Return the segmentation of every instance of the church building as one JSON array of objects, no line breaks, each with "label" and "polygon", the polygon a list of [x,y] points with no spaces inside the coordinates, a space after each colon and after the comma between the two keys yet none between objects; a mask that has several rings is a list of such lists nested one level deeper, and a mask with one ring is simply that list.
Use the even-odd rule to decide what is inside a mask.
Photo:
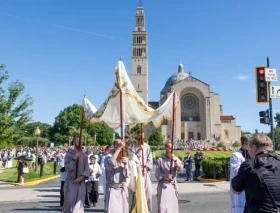
[{"label": "church building", "polygon": [[[206,140],[212,143],[213,142],[222,141],[229,145],[234,142],[240,140],[241,134],[241,127],[236,125],[236,118],[232,115],[224,115],[222,106],[220,102],[218,94],[210,91],[210,85],[194,77],[191,72],[188,73],[184,71],[183,64],[179,64],[178,71],[169,78],[166,83],[160,94],[160,102],[148,101],[148,36],[145,27],[145,17],[142,5],[138,5],[137,12],[135,18],[135,28],[132,34],[132,45],[131,68],[131,80],[137,92],[150,107],[157,108],[161,106],[167,99],[174,89],[179,96],[180,103],[176,110],[175,131],[175,139],[183,140],[185,141],[190,139],[197,140]],[[162,125],[157,129],[155,129],[151,123],[144,128],[145,133],[149,136],[155,131],[160,131],[167,141],[171,139],[171,121],[164,121]]]}]

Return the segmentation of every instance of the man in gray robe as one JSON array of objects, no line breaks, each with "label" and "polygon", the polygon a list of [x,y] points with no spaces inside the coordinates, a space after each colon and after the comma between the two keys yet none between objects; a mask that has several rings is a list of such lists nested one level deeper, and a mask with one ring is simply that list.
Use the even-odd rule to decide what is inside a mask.
[{"label": "man in gray robe", "polygon": [[[158,181],[157,195],[158,203],[158,213],[179,213],[178,199],[177,184],[176,180],[177,176],[177,171],[181,171],[183,168],[183,164],[175,155],[171,153],[171,147],[172,145],[169,141],[165,146],[165,154],[161,154],[163,155],[157,160],[155,176]],[[170,167],[171,159],[173,159],[172,170],[170,175]]]},{"label": "man in gray robe", "polygon": [[110,150],[104,162],[106,171],[106,181],[107,185],[106,192],[106,209],[108,213],[114,213],[118,212],[123,213],[129,213],[129,205],[128,190],[126,184],[126,179],[130,176],[129,166],[128,162],[127,157],[120,157],[123,148],[125,148],[125,143],[119,139],[114,140],[114,149]]},{"label": "man in gray robe", "polygon": [[[79,137],[75,137],[73,141],[74,149],[69,151],[66,156],[64,161],[65,165],[65,169],[67,173],[67,178],[66,182],[64,186],[65,194],[65,198],[63,210],[63,213],[84,213],[84,205],[86,189],[85,186],[85,181],[89,176],[90,174],[88,160],[88,156],[82,151],[78,151],[79,143]],[[78,166],[77,177],[76,176],[76,166],[78,162]]]},{"label": "man in gray robe", "polygon": [[[150,171],[152,170],[153,164],[153,160],[151,151],[150,147],[147,143],[141,144],[141,138],[142,136],[144,141],[144,134],[143,132],[141,137],[141,132],[139,132],[138,135],[138,144],[135,144],[132,149],[133,152],[135,153],[139,160],[142,168],[144,184],[145,192],[147,201],[148,211],[151,212],[152,212],[152,186],[151,182]],[[143,163],[142,156],[144,160],[145,161]],[[143,157],[142,154],[142,149],[143,151]]]}]

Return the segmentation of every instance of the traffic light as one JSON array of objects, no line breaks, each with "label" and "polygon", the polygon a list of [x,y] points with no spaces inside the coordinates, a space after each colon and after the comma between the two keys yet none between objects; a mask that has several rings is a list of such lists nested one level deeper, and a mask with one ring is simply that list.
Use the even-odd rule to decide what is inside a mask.
[{"label": "traffic light", "polygon": [[256,71],[255,69],[256,75],[256,99],[257,103],[261,104],[262,103],[268,103],[269,101],[268,84],[269,83],[265,81],[265,68],[267,68],[263,66],[261,67],[256,67]]},{"label": "traffic light", "polygon": [[265,111],[263,111],[259,112],[260,119],[260,123],[267,124],[271,123],[270,122],[269,114],[269,110]]}]

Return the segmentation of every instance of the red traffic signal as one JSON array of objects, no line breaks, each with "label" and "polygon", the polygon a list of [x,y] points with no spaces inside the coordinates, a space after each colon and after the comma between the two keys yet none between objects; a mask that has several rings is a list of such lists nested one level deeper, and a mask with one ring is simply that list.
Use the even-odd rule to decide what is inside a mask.
[{"label": "red traffic signal", "polygon": [[264,69],[259,69],[259,71],[258,71],[260,75],[264,75]]},{"label": "red traffic signal", "polygon": [[262,66],[260,67],[256,67],[255,73],[256,77],[256,102],[259,103],[268,103],[269,101],[268,84],[265,80],[265,75],[264,77],[265,71],[266,66]]}]

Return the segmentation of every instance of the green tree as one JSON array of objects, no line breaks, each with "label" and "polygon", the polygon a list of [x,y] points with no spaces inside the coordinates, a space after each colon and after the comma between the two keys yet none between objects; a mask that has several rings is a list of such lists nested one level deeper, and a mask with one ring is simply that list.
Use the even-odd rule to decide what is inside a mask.
[{"label": "green tree", "polygon": [[241,136],[246,135],[254,135],[250,132],[249,132],[243,131],[245,132],[241,131]]},{"label": "green tree", "polygon": [[115,134],[114,130],[109,129],[105,124],[89,125],[87,123],[87,128],[86,128],[89,135],[95,138],[96,138],[96,143],[99,145],[112,145],[113,143],[113,135]]},{"label": "green tree", "polygon": [[19,80],[8,83],[7,91],[4,90],[2,86],[9,78],[9,74],[6,70],[6,67],[3,63],[0,67],[0,142],[2,145],[7,144],[13,144],[13,136],[16,131],[24,125],[31,120],[31,115],[33,111],[28,108],[33,104],[33,99],[28,95],[24,95],[24,90],[25,88],[23,82],[17,81]]},{"label": "green tree", "polygon": [[[129,139],[132,135],[134,139],[132,142],[135,143],[137,143],[138,137],[138,132],[140,132],[141,128],[140,124],[137,124],[137,125],[133,127],[128,131],[126,135],[126,139],[130,140]],[[144,141],[147,142],[149,141],[149,139],[147,135],[145,133],[144,136]],[[144,133],[144,128],[143,131]]]},{"label": "green tree", "polygon": [[[67,107],[59,113],[59,115],[55,118],[55,122],[51,130],[51,139],[55,142],[59,144],[63,144],[68,143],[70,138],[75,136],[79,136],[80,131],[81,113],[81,107],[77,104]],[[89,124],[85,121],[83,125],[83,134],[86,138],[87,144],[94,144],[95,139],[96,137],[96,143],[102,145],[107,145],[112,144],[114,131],[109,129],[106,125],[102,124],[92,125]],[[85,137],[83,137],[84,141]]]},{"label": "green tree", "polygon": [[159,131],[156,131],[150,135],[149,140],[149,145],[154,146],[158,146],[163,144],[164,140],[163,136],[162,135]]},{"label": "green tree", "polygon": [[278,127],[280,127],[280,113],[277,112],[275,118],[274,116],[275,122],[276,122]]},{"label": "green tree", "polygon": [[22,129],[27,137],[31,137],[34,136],[36,128],[38,127],[41,131],[40,137],[50,139],[50,131],[52,127],[50,124],[39,122],[31,122],[27,124],[22,128]]},{"label": "green tree", "polygon": [[237,141],[236,141],[231,145],[235,148],[237,148],[241,146],[241,143]]},{"label": "green tree", "polygon": [[[280,150],[280,126],[276,126],[274,129],[274,134],[275,148],[276,150]],[[266,134],[272,139],[272,137],[271,133]]]},{"label": "green tree", "polygon": [[79,104],[74,104],[74,105],[66,107],[64,110],[62,110],[56,118],[53,126],[51,130],[51,136],[53,136],[57,133],[60,133],[61,135],[68,136],[69,134],[69,132],[73,127],[77,129],[80,128],[81,114],[81,106],[77,105]]},{"label": "green tree", "polygon": [[[25,146],[29,146],[34,147],[35,145],[36,147],[37,139],[34,135],[33,137],[24,137],[20,138],[19,142],[21,143],[19,145]],[[43,147],[47,146],[50,141],[48,140],[50,139],[39,137],[38,136],[38,145]]]}]

